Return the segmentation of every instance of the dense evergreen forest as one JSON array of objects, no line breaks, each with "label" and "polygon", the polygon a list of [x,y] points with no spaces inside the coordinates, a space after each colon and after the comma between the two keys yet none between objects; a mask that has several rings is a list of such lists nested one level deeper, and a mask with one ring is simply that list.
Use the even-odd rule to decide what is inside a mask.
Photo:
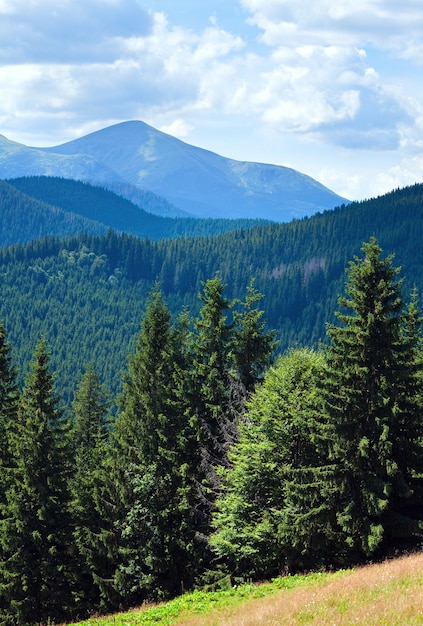
[{"label": "dense evergreen forest", "polygon": [[199,311],[202,283],[218,273],[227,288],[228,298],[242,298],[251,278],[255,279],[256,288],[264,295],[264,306],[269,327],[276,330],[281,352],[291,346],[317,346],[325,337],[325,323],[332,322],[338,295],[342,292],[346,265],[368,237],[375,234],[382,247],[393,251],[407,278],[404,288],[407,295],[415,285],[421,291],[423,284],[423,250],[420,244],[423,214],[423,185],[415,185],[365,202],[353,204],[287,224],[269,224],[240,229],[215,236],[154,240],[110,231],[103,235],[82,234],[69,238],[44,238],[21,245],[14,245],[0,250],[0,276],[2,293],[0,317],[4,322],[14,349],[19,370],[24,369],[40,336],[44,335],[50,348],[53,369],[57,371],[59,391],[68,403],[86,364],[91,361],[96,363],[102,380],[113,394],[119,389],[127,354],[132,348],[145,307],[146,297],[158,279],[172,314],[177,314],[185,306],[193,315]]},{"label": "dense evergreen forest", "polygon": [[[386,256],[375,237],[370,237],[350,260],[345,282],[323,344],[317,351],[309,347],[287,349],[275,359],[276,334],[267,328],[263,297],[252,277],[240,296],[230,298],[219,274],[202,282],[195,315],[182,306],[173,316],[158,281],[149,290],[134,345],[127,360],[116,416],[110,414],[111,398],[98,376],[103,364],[91,360],[77,383],[72,403],[65,407],[57,393],[58,378],[52,373],[49,346],[44,336],[37,341],[22,387],[18,384],[10,340],[0,325],[0,620],[12,626],[56,623],[171,597],[197,587],[223,587],[238,581],[313,569],[350,566],[421,546],[423,535],[423,349],[417,288],[405,298],[403,274],[391,255]],[[111,233],[104,239],[87,239],[77,253],[62,248],[62,256],[72,265],[90,268],[116,260],[123,238]],[[56,249],[60,241],[48,240],[3,250],[2,263],[33,263]],[[36,268],[38,285],[49,284],[48,266]],[[108,255],[94,247],[108,241]],[[55,280],[66,282],[66,276],[54,276]]]},{"label": "dense evergreen forest", "polygon": [[[151,194],[146,193],[140,197],[145,199],[145,209],[107,189],[84,182],[55,177],[38,176],[9,179],[0,185],[0,202],[3,238],[0,242],[3,246],[9,243],[24,242],[45,235],[65,236],[83,232],[98,233],[112,229],[152,239],[171,238],[185,236],[209,236],[241,228],[248,228],[263,222],[265,220],[233,219],[203,219],[162,217],[147,211],[152,205]],[[14,195],[8,184],[21,193]]]}]

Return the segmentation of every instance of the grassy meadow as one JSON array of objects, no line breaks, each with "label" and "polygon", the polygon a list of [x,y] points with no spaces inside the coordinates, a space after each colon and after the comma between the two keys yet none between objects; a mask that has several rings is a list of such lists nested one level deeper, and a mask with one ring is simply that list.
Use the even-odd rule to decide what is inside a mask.
[{"label": "grassy meadow", "polygon": [[83,622],[78,622],[78,626],[263,626],[322,624],[341,626],[354,624],[388,626],[423,625],[423,553],[412,555],[347,571],[284,577],[259,585],[246,584],[224,591],[211,592],[195,591],[163,604],[142,607],[128,612],[105,617],[95,617]]}]

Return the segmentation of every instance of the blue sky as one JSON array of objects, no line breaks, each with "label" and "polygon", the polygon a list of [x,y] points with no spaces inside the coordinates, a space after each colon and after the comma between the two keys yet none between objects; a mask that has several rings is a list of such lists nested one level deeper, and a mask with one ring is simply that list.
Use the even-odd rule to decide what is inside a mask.
[{"label": "blue sky", "polygon": [[358,199],[372,197],[415,182],[423,182],[423,6],[420,0],[287,0],[103,0],[0,0],[0,133],[12,140],[35,146],[56,145],[121,121],[138,119],[188,142],[231,158],[287,165],[311,176],[347,198]]}]

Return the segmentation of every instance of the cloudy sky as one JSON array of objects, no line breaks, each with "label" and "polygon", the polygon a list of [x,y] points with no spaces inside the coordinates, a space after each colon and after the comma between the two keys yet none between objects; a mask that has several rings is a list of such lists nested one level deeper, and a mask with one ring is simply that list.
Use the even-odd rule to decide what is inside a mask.
[{"label": "cloudy sky", "polygon": [[251,0],[0,0],[0,134],[29,146],[56,145],[124,120],[141,120],[188,142],[231,158],[287,165],[308,174],[349,199],[363,199],[423,180],[423,4],[417,0]]}]

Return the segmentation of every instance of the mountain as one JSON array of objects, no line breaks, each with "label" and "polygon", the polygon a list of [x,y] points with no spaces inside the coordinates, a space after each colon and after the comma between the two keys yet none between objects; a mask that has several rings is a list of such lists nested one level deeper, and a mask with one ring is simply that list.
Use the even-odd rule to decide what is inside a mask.
[{"label": "mountain", "polygon": [[119,178],[118,174],[97,160],[85,154],[80,155],[50,154],[45,149],[33,148],[11,141],[0,134],[0,178],[5,179],[38,175],[69,178],[69,179],[93,181],[111,190],[151,213],[163,216],[176,217],[190,217],[188,213],[179,209],[166,200],[141,187],[137,187]]},{"label": "mountain", "polygon": [[16,243],[23,243],[49,235],[69,236],[84,232],[88,233],[99,234],[107,232],[108,226],[88,217],[81,215],[76,212],[68,211],[57,205],[52,205],[42,199],[37,199],[26,194],[4,181],[0,181],[0,246],[6,246]]},{"label": "mountain", "polygon": [[45,336],[51,349],[54,370],[58,371],[57,382],[68,401],[86,363],[92,361],[113,392],[119,387],[128,352],[132,349],[149,292],[158,279],[171,310],[175,315],[185,308],[196,315],[201,304],[198,295],[204,282],[219,272],[227,288],[227,297],[243,299],[250,279],[254,277],[256,288],[265,295],[261,305],[270,327],[277,330],[281,351],[291,346],[316,345],[326,337],[326,322],[334,321],[334,311],[340,308],[336,300],[343,291],[346,267],[351,259],[360,252],[362,242],[376,236],[385,253],[395,253],[395,265],[402,267],[405,297],[415,285],[421,294],[423,290],[423,249],[420,244],[423,231],[423,185],[417,185],[364,202],[355,203],[286,224],[270,223],[207,237],[152,240],[109,231],[104,235],[83,234],[70,238],[48,238],[0,249],[0,270],[2,294],[0,301],[0,316],[16,349],[17,361],[21,370],[25,367],[40,336]]},{"label": "mountain", "polygon": [[99,161],[87,154],[81,154],[71,155],[51,153],[43,149],[33,148],[11,141],[0,134],[0,178],[2,179],[39,174],[50,176],[64,176],[76,179],[93,179],[101,181],[115,180],[119,178],[115,172]]},{"label": "mountain", "polygon": [[[210,236],[236,229],[253,227],[259,224],[261,220],[233,219],[207,219],[163,217],[149,213],[125,198],[105,188],[91,185],[85,182],[48,176],[32,176],[0,181],[0,245],[8,245],[12,243],[22,243],[44,236],[51,235],[63,237],[85,232],[96,234],[103,233],[111,228],[115,230],[153,239],[172,238],[185,236]],[[154,203],[155,196],[151,195],[150,201]]]},{"label": "mountain", "polygon": [[0,143],[0,178],[35,175],[51,175],[101,183],[105,186],[125,183],[160,196],[186,214],[203,218],[257,218],[283,222],[313,214],[343,204],[345,200],[310,177],[289,168],[268,164],[236,161],[188,144],[160,131],[140,121],[131,121],[117,124],[61,145],[48,148],[31,148],[11,142],[2,136]]},{"label": "mountain", "polygon": [[149,213],[163,217],[180,218],[187,218],[192,217],[189,213],[178,208],[159,195],[141,187],[124,182],[117,182],[103,181],[103,187],[128,200]]}]

